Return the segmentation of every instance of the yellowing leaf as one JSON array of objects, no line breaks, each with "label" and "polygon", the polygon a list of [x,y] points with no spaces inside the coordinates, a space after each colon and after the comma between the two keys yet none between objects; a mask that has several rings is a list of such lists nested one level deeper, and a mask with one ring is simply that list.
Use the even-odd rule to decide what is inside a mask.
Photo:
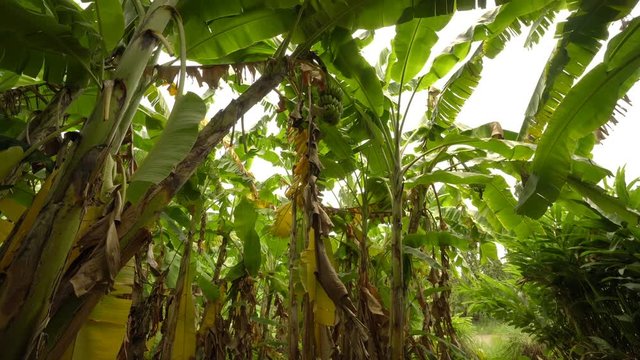
[{"label": "yellowing leaf", "polygon": [[0,159],[3,159],[0,163],[0,180],[4,179],[20,162],[22,160],[24,152],[21,146],[13,146],[1,151],[0,152]]},{"label": "yellowing leaf", "polygon": [[10,220],[15,223],[17,222],[26,209],[25,206],[17,202],[13,199],[7,198],[3,198],[5,199],[0,199],[0,212],[6,216]]},{"label": "yellowing leaf", "polygon": [[195,316],[195,310],[191,287],[191,281],[193,277],[193,270],[191,265],[187,264],[187,273],[185,276],[177,317],[178,315],[175,332],[175,337],[171,354],[171,359],[179,360],[183,360],[195,359],[196,345]]},{"label": "yellowing leaf", "polygon": [[335,305],[328,296],[322,287],[318,282],[316,278],[317,267],[315,242],[313,228],[309,232],[309,246],[301,253],[301,261],[303,265],[301,271],[301,275],[304,287],[309,294],[310,299],[313,306],[315,317],[315,321],[319,324],[327,326],[331,326],[335,325]]},{"label": "yellowing leaf", "polygon": [[327,326],[331,326],[335,325],[335,305],[321,286],[316,286],[316,300],[314,308],[315,314],[315,319],[317,323]]},{"label": "yellowing leaf", "polygon": [[313,300],[315,297],[317,283],[315,277],[314,272],[317,268],[315,261],[315,251],[308,248],[302,251],[300,258],[302,265],[300,269],[300,276],[304,289],[310,296]]},{"label": "yellowing leaf", "polygon": [[276,211],[275,221],[271,229],[272,234],[276,236],[282,237],[286,237],[290,235],[292,226],[292,206],[291,202],[289,202],[280,206]]},{"label": "yellowing leaf", "polygon": [[192,293],[192,284],[194,272],[195,262],[192,262],[191,253],[191,237],[186,245],[180,266],[180,270],[176,284],[175,293],[173,300],[169,308],[167,317],[164,326],[165,330],[161,346],[161,354],[160,359],[165,360],[174,359],[195,360],[196,344],[195,317],[195,308]]},{"label": "yellowing leaf", "polygon": [[204,336],[207,332],[215,326],[215,321],[217,313],[217,302],[211,302],[206,305],[203,313],[201,325],[198,331],[200,335]]},{"label": "yellowing leaf", "polygon": [[134,273],[134,266],[130,262],[120,272],[116,278],[113,291],[102,299],[92,312],[87,321],[78,333],[73,350],[73,360],[79,360],[89,359],[96,360],[111,360],[116,358],[125,335],[127,322],[131,303],[131,296]]},{"label": "yellowing leaf", "polygon": [[210,329],[214,328],[217,314],[219,313],[224,302],[225,287],[222,283],[220,290],[220,295],[216,301],[212,302],[208,302],[204,310],[202,318],[198,332],[200,336],[204,336]]}]

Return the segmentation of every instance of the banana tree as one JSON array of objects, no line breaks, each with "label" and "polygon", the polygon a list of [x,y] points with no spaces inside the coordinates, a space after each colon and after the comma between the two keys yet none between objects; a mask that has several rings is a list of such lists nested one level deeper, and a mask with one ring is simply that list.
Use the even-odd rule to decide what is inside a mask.
[{"label": "banana tree", "polygon": [[[69,356],[72,343],[105,294],[122,282],[121,269],[137,266],[135,278],[126,282],[141,281],[139,267],[129,261],[153,242],[161,248],[166,240],[156,227],[171,226],[173,235],[193,239],[197,228],[205,235],[209,231],[207,210],[218,212],[222,226],[215,231],[223,242],[213,272],[203,276],[192,261],[191,240],[166,247],[184,262],[171,273],[180,274],[180,281],[165,279],[166,268],[149,265],[155,277],[153,296],[144,298],[138,287],[127,331],[138,345],[122,344],[120,356],[145,351],[135,324],[142,301],[165,298],[164,285],[174,288],[170,319],[158,352],[165,357],[194,353],[191,347],[176,348],[176,339],[197,337],[183,319],[192,319],[190,290],[192,280],[209,293],[197,336],[209,354],[226,352],[209,340],[231,334],[245,340],[231,350],[238,357],[251,357],[252,331],[242,332],[257,309],[256,294],[265,294],[260,311],[268,315],[273,305],[281,315],[277,282],[267,281],[265,286],[255,281],[268,266],[261,260],[263,194],[254,183],[247,193],[229,194],[234,200],[195,210],[193,202],[180,200],[195,181],[195,188],[205,188],[202,178],[212,179],[222,168],[204,171],[211,154],[245,113],[278,87],[282,102],[276,108],[287,115],[279,123],[291,136],[279,144],[283,149],[295,143],[294,155],[287,164],[294,165],[287,211],[280,212],[291,219],[289,357],[298,357],[298,295],[301,285],[293,273],[307,271],[301,295],[305,326],[303,329],[303,357],[329,357],[330,332],[337,320],[331,310],[337,307],[342,321],[340,335],[355,334],[360,341],[351,351],[362,358],[366,351],[383,358],[383,352],[367,328],[385,320],[384,302],[367,286],[367,247],[370,196],[389,200],[391,213],[390,357],[400,358],[413,337],[407,336],[403,237],[416,240],[420,211],[411,213],[408,226],[403,223],[408,188],[416,202],[414,210],[454,204],[432,184],[474,185],[485,195],[475,200],[491,226],[506,228],[521,237],[537,230],[535,223],[513,212],[516,202],[502,177],[493,176],[489,168],[528,179],[519,210],[532,216],[543,208],[532,194],[541,194],[546,202],[558,195],[542,191],[551,180],[558,187],[570,180],[570,185],[592,201],[601,200],[591,186],[607,173],[580,159],[571,159],[572,150],[555,150],[580,138],[603,123],[618,99],[636,79],[636,21],[611,42],[603,64],[597,66],[573,88],[560,77],[568,72],[575,80],[584,70],[574,70],[592,56],[579,50],[586,45],[590,54],[597,50],[597,41],[581,44],[584,31],[589,39],[606,39],[603,28],[628,13],[634,4],[545,1],[509,2],[489,11],[421,74],[438,34],[456,10],[474,8],[478,2],[288,1],[266,3],[159,0],[153,2],[91,0],[84,9],[69,0],[39,3],[11,0],[0,5],[0,31],[5,55],[0,60],[0,86],[5,104],[0,152],[0,342],[8,359]],[[483,58],[495,56],[522,24],[533,25],[532,44],[549,26],[554,13],[566,7],[573,12],[540,86],[541,98],[555,103],[543,108],[555,110],[536,152],[531,175],[527,178],[533,145],[508,142],[517,138],[491,125],[466,134],[451,126],[460,108],[479,80]],[[361,286],[356,298],[335,269],[331,251],[331,220],[318,196],[324,180],[357,177],[364,218],[344,228],[345,234],[359,228],[360,236]],[[395,41],[378,72],[359,55],[363,41],[352,37],[354,30],[398,25]],[[184,92],[187,75],[216,88],[222,77],[239,92],[237,97],[205,123],[207,103],[199,95]],[[427,113],[430,123],[416,132],[405,133],[408,105],[419,90],[429,89],[437,80],[451,77]],[[230,285],[229,296],[214,296],[227,256],[237,264],[225,274]],[[158,84],[171,83],[176,102],[170,112],[159,94]],[[572,169],[556,178],[542,166],[560,155],[564,169]],[[245,177],[242,163],[254,155],[228,150],[232,165]],[[581,121],[592,106],[607,105],[582,127],[566,127]],[[437,241],[440,264],[448,266],[449,243]],[[588,32],[583,19],[592,17],[598,20],[598,31]],[[260,78],[245,86],[243,73],[260,73]],[[490,152],[509,160],[500,164],[484,159]],[[418,144],[419,153],[411,158],[404,150]],[[444,215],[439,214],[439,232],[447,233]],[[356,175],[356,155],[367,175]],[[590,97],[599,100],[588,106],[579,100]],[[173,60],[159,65],[165,51]],[[224,309],[234,316],[218,321]],[[169,213],[186,222],[161,218]],[[231,251],[236,237],[242,251]],[[446,272],[435,282],[444,287]],[[225,324],[241,324],[226,332]],[[270,339],[266,324],[262,339]],[[410,249],[411,257],[426,258]],[[569,134],[558,143],[556,135]]]},{"label": "banana tree", "polygon": [[[56,354],[64,351],[87,315],[108,288],[121,268],[150,239],[145,226],[163,209],[232,126],[244,113],[281,82],[288,70],[283,56],[288,43],[300,44],[289,59],[289,64],[337,24],[349,29],[382,27],[413,18],[450,13],[456,9],[450,4],[431,8],[400,1],[390,8],[379,2],[363,7],[361,2],[340,2],[332,6],[286,1],[267,5],[241,4],[221,7],[205,5],[201,2],[156,1],[149,5],[139,2],[94,1],[85,9],[70,1],[60,0],[45,6],[19,1],[4,2],[2,6],[4,39],[8,55],[2,58],[2,67],[10,72],[4,76],[9,83],[28,76],[63,85],[49,108],[24,131],[29,149],[14,145],[3,152],[11,161],[2,174],[4,187],[13,189],[21,174],[17,166],[30,154],[65,130],[63,111],[80,93],[96,93],[88,115],[77,132],[66,135],[56,155],[56,164],[24,216],[16,220],[2,247],[1,333],[4,340],[12,339],[7,358],[34,357],[42,353]],[[205,104],[196,94],[184,93],[187,57],[208,66],[264,59],[275,53],[275,59],[265,61],[261,77],[198,132],[197,123],[205,117]],[[161,138],[137,170],[134,153],[135,139],[130,127],[148,87],[162,72],[162,66],[153,70],[162,49],[171,54],[178,53],[181,64],[176,103]],[[286,33],[277,50],[272,37]],[[390,16],[382,19],[376,16],[383,7]],[[37,142],[29,144],[32,124]],[[207,26],[215,28],[215,32],[203,31]],[[458,7],[474,6],[469,2]]]},{"label": "banana tree", "polygon": [[[362,120],[369,131],[371,148],[365,153],[369,161],[379,166],[372,165],[370,169],[380,168],[380,175],[386,172],[392,201],[393,227],[391,251],[393,267],[391,323],[391,355],[394,359],[403,357],[405,322],[404,309],[406,305],[404,300],[403,249],[403,214],[404,180],[406,173],[428,154],[436,152],[436,156],[422,169],[427,173],[433,171],[436,164],[445,160],[448,147],[456,144],[456,140],[449,144],[433,144],[426,141],[422,149],[424,153],[407,163],[403,162],[405,151],[418,131],[406,135],[408,142],[403,141],[405,124],[412,101],[417,91],[430,88],[437,80],[447,77],[451,70],[471,54],[470,60],[452,76],[443,93],[435,102],[427,128],[431,128],[429,136],[433,137],[435,126],[450,127],[465,99],[459,83],[463,83],[465,87],[474,87],[478,80],[483,58],[496,56],[510,38],[512,33],[519,31],[522,23],[530,23],[558,5],[543,1],[529,4],[509,3],[488,12],[442,54],[436,57],[427,72],[418,77],[429,58],[430,48],[434,46],[438,38],[436,33],[448,23],[450,17],[445,16],[429,19],[415,19],[397,26],[391,52],[380,66],[380,75],[389,94],[397,98],[396,102],[389,102],[382,94],[382,89],[376,86],[376,73],[374,69],[354,60],[332,62],[337,69],[360,84],[360,93],[355,91],[355,97],[366,105],[368,111],[361,111]],[[344,45],[333,52],[334,59],[340,55],[337,50],[345,52],[353,50]],[[473,53],[472,43],[482,41]],[[403,95],[410,96],[405,106]],[[358,59],[352,52],[348,59]],[[439,229],[443,230],[447,227],[442,222]],[[440,177],[434,176],[433,181],[438,182]],[[429,181],[424,179],[423,184],[428,185]]]}]

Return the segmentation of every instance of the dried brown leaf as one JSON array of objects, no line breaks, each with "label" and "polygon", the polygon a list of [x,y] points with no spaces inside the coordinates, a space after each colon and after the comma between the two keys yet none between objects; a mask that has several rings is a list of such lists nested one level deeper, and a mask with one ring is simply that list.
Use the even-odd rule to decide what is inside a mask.
[{"label": "dried brown leaf", "polygon": [[363,286],[362,291],[366,297],[367,306],[369,310],[372,314],[383,316],[385,316],[384,310],[381,304],[375,296],[370,292],[368,288],[364,287]]},{"label": "dried brown leaf", "polygon": [[105,262],[104,253],[99,253],[84,264],[82,266],[78,271],[70,280],[74,290],[75,295],[79,297],[90,291],[94,286],[105,278]]},{"label": "dried brown leaf", "polygon": [[504,132],[499,122],[493,122],[491,125],[491,131],[492,129],[491,136],[492,138],[503,139],[504,139]]},{"label": "dried brown leaf", "polygon": [[[210,87],[216,89],[218,88],[220,79],[228,77],[229,65],[215,65],[213,66],[202,67],[202,81],[206,83]],[[201,84],[199,80],[200,86]]]}]

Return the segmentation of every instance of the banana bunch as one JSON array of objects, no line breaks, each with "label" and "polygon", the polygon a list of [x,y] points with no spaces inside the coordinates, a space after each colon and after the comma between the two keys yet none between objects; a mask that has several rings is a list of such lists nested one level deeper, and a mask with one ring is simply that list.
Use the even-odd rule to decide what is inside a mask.
[{"label": "banana bunch", "polygon": [[318,106],[322,109],[321,119],[330,124],[335,125],[339,122],[343,111],[343,107],[342,103],[343,93],[338,83],[328,78],[326,89],[320,94]]}]

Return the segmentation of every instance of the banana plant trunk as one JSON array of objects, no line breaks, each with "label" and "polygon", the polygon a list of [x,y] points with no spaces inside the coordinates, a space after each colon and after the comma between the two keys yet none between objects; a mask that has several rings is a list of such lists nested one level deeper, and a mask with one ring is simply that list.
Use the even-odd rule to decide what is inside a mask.
[{"label": "banana plant trunk", "polygon": [[43,330],[49,322],[51,302],[60,282],[68,254],[76,238],[86,208],[101,191],[98,180],[108,154],[119,148],[121,140],[115,136],[120,125],[131,121],[124,117],[129,107],[139,105],[131,101],[149,60],[158,43],[157,34],[163,31],[172,15],[170,7],[174,6],[177,0],[156,1],[150,9],[143,28],[138,30],[132,41],[123,54],[120,64],[113,74],[111,80],[105,80],[103,88],[92,114],[83,127],[79,141],[70,146],[64,162],[57,171],[57,175],[46,201],[31,223],[19,222],[7,240],[13,248],[3,252],[0,271],[4,275],[0,287],[0,346],[3,350],[3,359],[20,359],[32,357],[41,350],[46,340]]},{"label": "banana plant trunk", "polygon": [[[129,205],[124,210],[117,228],[120,240],[121,256],[121,266],[126,263],[144,246],[150,241],[150,234],[146,227],[148,223],[166,207],[173,197],[192,175],[209,154],[221,141],[238,119],[272,90],[282,81],[286,73],[287,58],[278,61],[270,62],[263,76],[255,82],[244,92],[224,109],[216,114],[200,133],[190,153],[179,163],[171,174],[157,185],[153,185],[136,205]],[[105,286],[96,285],[85,295],[80,298],[76,297],[69,281],[83,267],[81,266],[64,275],[59,295],[53,307],[57,309],[52,315],[47,331],[49,339],[46,350],[50,359],[55,359],[57,354],[62,354],[74,337],[89,313],[105,292]],[[88,239],[103,238],[106,230],[106,224],[98,224],[85,234],[80,241],[91,243]],[[83,260],[83,266],[90,267],[105,260],[99,256],[105,251],[93,251],[94,256]],[[95,274],[99,278],[101,274]]]},{"label": "banana plant trunk", "polygon": [[[151,5],[144,20],[124,52],[118,67],[104,85],[93,112],[82,129],[80,142],[70,147],[44,204],[36,213],[30,224],[18,223],[6,242],[12,245],[0,258],[0,343],[3,349],[2,359],[20,359],[38,356],[51,359],[59,358],[71,342],[93,308],[108,290],[108,273],[105,277],[105,241],[109,223],[105,217],[99,220],[79,239],[78,232],[86,207],[100,194],[99,179],[107,158],[119,148],[141,97],[140,81],[151,57],[159,42],[158,38],[170,20],[176,0],[158,0]],[[159,214],[207,156],[220,142],[237,120],[282,81],[287,71],[287,58],[269,62],[263,76],[223,110],[216,114],[199,135],[191,151],[167,178],[150,188],[137,205],[126,205],[116,229],[120,250],[120,261],[114,265],[116,272],[151,239],[146,227],[149,221]],[[94,286],[83,296],[76,296],[69,281],[80,270],[93,269]],[[65,264],[72,246],[75,242],[92,244],[95,248],[91,254],[75,260],[76,266],[65,271]]]},{"label": "banana plant trunk", "polygon": [[404,359],[404,302],[403,279],[402,248],[402,220],[403,210],[402,206],[403,194],[403,178],[399,153],[399,149],[395,149],[397,151],[392,174],[392,238],[391,252],[392,256],[392,285],[390,337],[391,353],[391,359]]},{"label": "banana plant trunk", "polygon": [[289,312],[288,327],[289,331],[288,336],[289,359],[295,360],[299,359],[299,334],[298,299],[296,295],[296,268],[298,265],[298,254],[299,254],[297,246],[298,239],[297,228],[297,208],[296,195],[291,202],[292,221],[292,225],[290,237],[289,260]]}]

